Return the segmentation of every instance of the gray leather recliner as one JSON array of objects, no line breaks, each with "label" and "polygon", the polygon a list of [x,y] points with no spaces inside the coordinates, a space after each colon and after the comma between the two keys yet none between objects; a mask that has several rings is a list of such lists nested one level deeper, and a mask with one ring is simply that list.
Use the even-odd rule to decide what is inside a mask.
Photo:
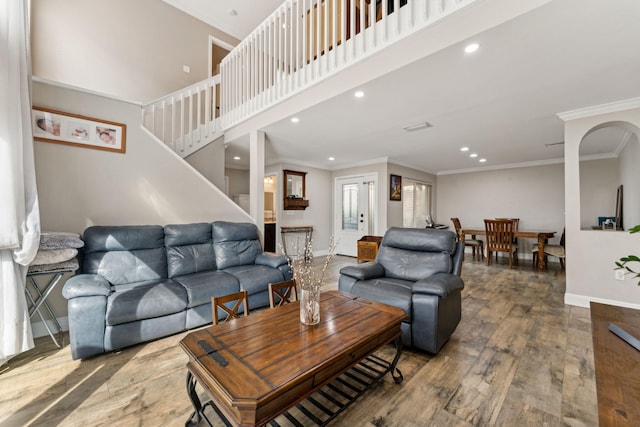
[{"label": "gray leather recliner", "polygon": [[426,229],[413,229],[392,227],[385,233],[375,261],[357,265],[344,267],[340,271],[339,286],[340,290],[403,309],[408,315],[402,326],[402,345],[436,354],[448,340],[461,320],[461,294],[464,284],[460,276],[464,249],[464,243],[456,242],[455,233],[446,230]]}]

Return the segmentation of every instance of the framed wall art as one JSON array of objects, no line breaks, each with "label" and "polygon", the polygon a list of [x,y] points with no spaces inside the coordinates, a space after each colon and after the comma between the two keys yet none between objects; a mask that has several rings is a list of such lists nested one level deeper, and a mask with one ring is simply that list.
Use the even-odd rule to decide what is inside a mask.
[{"label": "framed wall art", "polygon": [[126,143],[126,125],[119,123],[52,110],[34,106],[32,110],[34,140],[39,141],[69,145],[121,153],[125,153]]},{"label": "framed wall art", "polygon": [[393,173],[390,177],[390,201],[401,201],[402,191],[402,183],[401,181],[402,177],[398,175],[393,175]]}]

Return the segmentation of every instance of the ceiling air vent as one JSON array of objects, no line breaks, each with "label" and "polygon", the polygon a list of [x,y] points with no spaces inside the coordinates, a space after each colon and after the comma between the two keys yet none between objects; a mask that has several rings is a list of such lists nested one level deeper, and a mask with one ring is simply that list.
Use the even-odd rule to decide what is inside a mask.
[{"label": "ceiling air vent", "polygon": [[412,132],[433,127],[431,126],[433,125],[428,122],[423,122],[421,123],[404,126],[402,129],[408,132]]}]

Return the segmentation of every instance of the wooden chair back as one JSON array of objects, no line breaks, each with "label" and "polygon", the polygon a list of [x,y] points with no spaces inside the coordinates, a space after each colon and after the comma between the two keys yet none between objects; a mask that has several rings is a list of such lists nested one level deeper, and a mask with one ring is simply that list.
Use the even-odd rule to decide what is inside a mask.
[{"label": "wooden chair back", "polygon": [[487,264],[489,264],[492,252],[505,252],[509,254],[509,265],[511,269],[514,259],[514,254],[515,250],[514,241],[514,221],[511,219],[507,219],[497,220],[485,219],[486,246],[487,256]]},{"label": "wooden chair back", "polygon": [[278,283],[269,283],[269,293],[270,307],[272,308],[293,302],[297,299],[297,288],[295,280],[293,279]]},{"label": "wooden chair back", "polygon": [[217,325],[219,322],[218,308],[219,309],[227,313],[227,316],[222,323],[225,323],[231,319],[239,318],[240,316],[239,310],[242,305],[244,316],[248,316],[249,312],[248,301],[248,295],[246,290],[222,296],[216,296],[212,297],[212,310],[213,324]]},{"label": "wooden chair back", "polygon": [[451,218],[451,220],[454,226],[455,231],[457,238],[458,242],[460,240],[460,236],[461,224],[459,218]]},{"label": "wooden chair back", "polygon": [[493,220],[489,219],[485,219],[486,244],[488,250],[500,252],[508,252],[512,251],[514,231],[514,222],[510,219],[497,219]]},{"label": "wooden chair back", "polygon": [[519,218],[494,218],[497,220],[509,220],[513,222],[514,224],[514,225],[513,229],[514,233],[518,231],[519,223]]}]

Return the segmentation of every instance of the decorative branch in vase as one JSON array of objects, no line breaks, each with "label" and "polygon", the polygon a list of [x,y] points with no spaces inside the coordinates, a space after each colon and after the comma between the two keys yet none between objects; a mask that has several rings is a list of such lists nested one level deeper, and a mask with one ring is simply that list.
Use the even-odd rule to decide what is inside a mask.
[{"label": "decorative branch in vase", "polygon": [[313,266],[313,257],[312,242],[308,241],[305,247],[301,249],[296,243],[293,248],[296,255],[295,258],[290,256],[288,262],[298,289],[298,297],[300,304],[300,320],[302,324],[309,325],[314,325],[320,323],[320,290],[324,277],[326,271],[334,255],[336,245],[333,235],[329,239],[329,251],[322,268],[319,273]]},{"label": "decorative branch in vase", "polygon": [[[630,255],[621,258],[615,262],[616,266],[616,270],[621,269],[625,270],[625,274],[634,274],[633,278],[640,279],[640,272],[640,271],[635,270],[627,265],[630,263],[640,263],[640,257],[634,255]],[[640,225],[636,225],[628,231],[631,233],[636,233],[640,232]],[[639,279],[637,285],[640,286],[640,281]]]}]

